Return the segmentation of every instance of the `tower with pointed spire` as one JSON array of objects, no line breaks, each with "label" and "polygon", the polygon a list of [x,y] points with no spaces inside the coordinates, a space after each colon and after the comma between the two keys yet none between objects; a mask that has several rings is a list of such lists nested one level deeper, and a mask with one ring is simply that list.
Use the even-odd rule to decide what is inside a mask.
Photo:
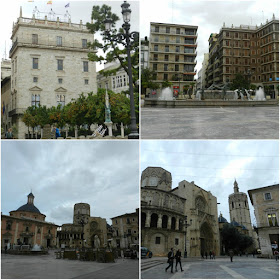
[{"label": "tower with pointed spire", "polygon": [[239,191],[239,187],[237,182],[235,178],[234,185],[234,193],[233,193],[229,195],[229,204],[230,220],[232,223],[236,223],[236,222],[242,226],[240,227],[245,227],[248,231],[250,236],[253,237],[253,233],[252,232],[253,230],[251,220],[249,207],[247,194]]}]

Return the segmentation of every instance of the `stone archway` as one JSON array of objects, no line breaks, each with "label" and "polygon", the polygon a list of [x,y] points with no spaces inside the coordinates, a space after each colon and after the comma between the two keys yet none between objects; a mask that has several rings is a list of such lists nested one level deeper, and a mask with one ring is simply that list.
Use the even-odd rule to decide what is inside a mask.
[{"label": "stone archway", "polygon": [[206,251],[209,256],[209,251],[212,250],[210,251],[214,250],[214,236],[213,231],[209,223],[205,222],[201,225],[200,230],[200,252],[201,254],[205,254]]}]

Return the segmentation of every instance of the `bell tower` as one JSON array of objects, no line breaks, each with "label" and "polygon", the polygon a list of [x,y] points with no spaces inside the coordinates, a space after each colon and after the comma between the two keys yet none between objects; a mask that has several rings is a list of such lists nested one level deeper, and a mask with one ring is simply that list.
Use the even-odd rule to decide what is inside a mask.
[{"label": "bell tower", "polygon": [[228,202],[229,202],[230,221],[232,222],[235,221],[242,225],[249,231],[249,235],[252,236],[252,227],[250,213],[247,194],[239,191],[239,189],[237,181],[235,179],[234,184],[234,193],[230,194]]}]

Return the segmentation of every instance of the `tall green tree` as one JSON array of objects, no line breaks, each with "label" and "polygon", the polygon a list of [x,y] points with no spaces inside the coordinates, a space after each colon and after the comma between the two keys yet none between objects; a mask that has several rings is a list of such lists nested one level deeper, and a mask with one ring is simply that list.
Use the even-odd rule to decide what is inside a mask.
[{"label": "tall green tree", "polygon": [[247,78],[245,77],[246,76],[240,73],[237,73],[230,86],[231,91],[232,90],[246,88],[244,89],[249,89],[249,82]]},{"label": "tall green tree", "polygon": [[[103,70],[101,73],[105,76],[114,74],[115,75],[118,70],[123,69],[128,73],[127,52],[126,48],[120,46],[121,44],[109,39],[110,38],[106,35],[104,21],[107,18],[111,18],[112,22],[112,28],[110,32],[111,35],[116,35],[117,33],[124,34],[124,31],[121,27],[118,31],[115,24],[119,19],[119,17],[111,11],[111,7],[105,4],[101,6],[93,6],[91,18],[94,23],[87,23],[86,25],[89,31],[94,34],[98,32],[102,35],[102,42],[95,39],[93,43],[88,43],[89,46],[93,51],[88,54],[89,61],[102,62],[106,63],[111,62],[116,60],[120,62],[120,66],[115,69],[107,71]],[[132,69],[133,83],[134,87],[137,87],[137,80],[139,80],[139,41],[137,37],[132,43],[131,50],[131,57]],[[103,54],[98,56],[97,52],[99,50],[101,50]]]},{"label": "tall green tree", "polygon": [[146,92],[148,88],[155,90],[159,88],[160,86],[158,83],[154,82],[156,73],[154,72],[156,71],[151,70],[148,68],[144,68],[141,72],[141,94],[146,95]]}]

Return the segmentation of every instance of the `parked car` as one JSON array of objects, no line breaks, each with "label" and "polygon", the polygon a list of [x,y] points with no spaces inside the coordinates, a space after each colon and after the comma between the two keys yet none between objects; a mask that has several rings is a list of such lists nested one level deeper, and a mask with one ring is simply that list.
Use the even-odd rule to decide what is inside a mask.
[{"label": "parked car", "polygon": [[143,258],[147,257],[151,258],[153,254],[152,253],[149,249],[145,247],[141,247],[141,258]]}]

